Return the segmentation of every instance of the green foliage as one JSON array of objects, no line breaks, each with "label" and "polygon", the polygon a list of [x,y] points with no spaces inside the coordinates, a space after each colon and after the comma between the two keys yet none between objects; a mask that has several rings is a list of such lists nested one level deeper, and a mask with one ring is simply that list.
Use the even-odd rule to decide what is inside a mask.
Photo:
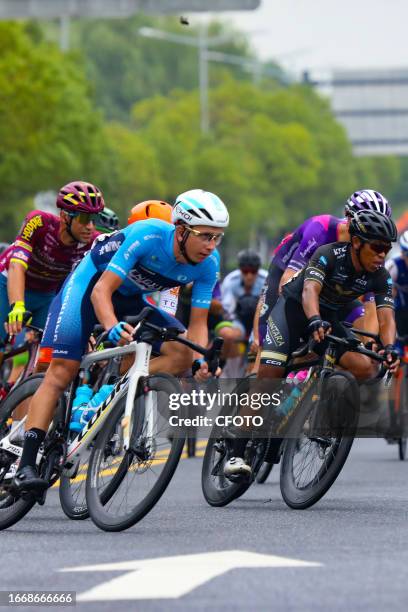
[{"label": "green foliage", "polygon": [[62,55],[56,47],[43,41],[33,43],[33,32],[27,33],[23,25],[0,22],[0,115],[3,119],[0,123],[0,199],[2,211],[7,214],[1,217],[0,233],[3,238],[10,230],[10,220],[14,220],[16,225],[21,221],[21,209],[15,204],[23,202],[40,190],[55,189],[73,178],[86,177],[89,181],[102,176],[103,154],[102,125],[100,115],[93,109],[89,99],[88,85],[76,61],[71,57]]},{"label": "green foliage", "polygon": [[[158,198],[172,202],[177,194],[187,189],[202,187],[220,194],[231,211],[231,225],[226,239],[234,252],[256,236],[263,236],[273,241],[311,215],[324,212],[340,214],[345,200],[354,189],[369,187],[384,192],[394,206],[406,200],[408,180],[408,161],[395,158],[354,158],[345,131],[335,120],[328,103],[308,87],[297,85],[281,87],[285,75],[272,62],[267,67],[276,71],[276,79],[264,78],[258,87],[250,75],[239,67],[210,64],[210,133],[202,134],[200,130],[200,105],[197,87],[197,49],[141,37],[138,30],[143,26],[153,26],[188,36],[199,34],[194,27],[182,28],[175,18],[152,19],[141,15],[128,20],[80,21],[72,26],[72,52],[62,55],[55,42],[55,25],[0,23],[0,201],[3,214],[0,220],[0,238],[10,238],[10,227],[16,229],[37,191],[56,189],[76,177],[94,181],[103,188],[108,204],[117,211],[124,223],[132,205],[145,199]],[[231,30],[229,24],[212,23],[208,35],[225,37],[218,50],[253,57],[245,36]]]},{"label": "green foliage", "polygon": [[[95,87],[94,97],[96,104],[105,111],[107,118],[128,121],[130,109],[135,102],[158,94],[166,95],[175,88],[186,90],[195,89],[198,85],[198,53],[196,48],[140,36],[139,29],[144,26],[152,26],[181,36],[198,37],[198,27],[191,26],[187,29],[182,27],[177,19],[172,17],[153,19],[140,14],[125,20],[111,20],[79,21],[73,28],[72,39],[74,44],[84,55],[87,72]],[[251,56],[246,37],[228,26],[218,23],[209,24],[208,37],[224,36],[228,40],[214,48],[221,51],[246,56]],[[222,78],[225,68],[211,63],[210,68],[211,82],[215,83]],[[248,74],[240,68],[232,67],[228,70],[238,78],[249,78]]]},{"label": "green foliage", "polygon": [[307,216],[325,211],[333,212],[355,186],[354,162],[347,138],[332,116],[327,104],[310,91],[296,86],[282,90],[265,91],[247,82],[238,82],[231,79],[212,91],[210,101],[211,132],[207,135],[200,134],[198,93],[176,91],[166,98],[156,97],[136,104],[132,112],[133,125],[137,132],[155,151],[166,187],[165,197],[170,200],[179,192],[192,187],[203,187],[217,193],[225,200],[231,211],[231,227],[228,233],[237,245],[244,244],[251,232],[277,238],[284,229],[293,227]]}]

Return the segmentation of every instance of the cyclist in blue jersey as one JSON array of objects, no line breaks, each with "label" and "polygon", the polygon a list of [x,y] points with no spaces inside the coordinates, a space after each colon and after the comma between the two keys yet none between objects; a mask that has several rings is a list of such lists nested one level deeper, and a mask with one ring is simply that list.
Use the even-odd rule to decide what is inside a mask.
[{"label": "cyclist in blue jersey", "polygon": [[[42,384],[32,399],[27,420],[23,452],[19,468],[13,482],[17,490],[43,490],[48,485],[38,475],[35,465],[37,453],[52,419],[58,399],[77,374],[86,343],[95,323],[99,321],[108,332],[108,339],[114,343],[132,341],[133,328],[122,320],[125,315],[137,314],[146,304],[144,296],[159,290],[193,283],[192,305],[187,335],[191,341],[206,346],[208,337],[207,330],[208,309],[219,269],[219,257],[216,247],[222,240],[224,228],[228,226],[229,216],[225,205],[215,194],[198,189],[183,192],[176,200],[172,216],[173,225],[157,219],[151,219],[133,224],[124,229],[98,238],[91,250],[67,279],[51,306],[45,329],[43,343],[54,350],[52,359]],[[160,356],[152,360],[150,373],[164,371],[174,374],[181,374],[191,365],[194,356],[189,349],[177,343],[166,342],[160,348]],[[184,328],[174,317],[156,307],[150,321],[160,326]],[[202,381],[210,377],[206,362],[198,360],[197,380]]]},{"label": "cyclist in blue jersey", "polygon": [[395,316],[398,335],[401,337],[408,335],[408,229],[400,236],[399,243],[401,250],[401,256],[389,260],[386,264],[388,270],[393,281],[395,308]]}]

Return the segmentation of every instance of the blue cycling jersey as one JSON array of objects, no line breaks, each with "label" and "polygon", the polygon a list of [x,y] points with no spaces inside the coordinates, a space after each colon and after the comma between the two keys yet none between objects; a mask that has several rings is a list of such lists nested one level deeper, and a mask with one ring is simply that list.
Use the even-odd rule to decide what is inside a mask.
[{"label": "blue cycling jersey", "polygon": [[195,265],[181,263],[177,262],[174,253],[174,242],[175,226],[160,220],[150,219],[133,224],[122,230],[106,235],[102,235],[96,239],[89,254],[97,270],[101,272],[108,270],[118,275],[123,281],[118,291],[124,295],[144,294],[182,285],[193,283],[192,298],[192,307],[209,308],[212,297],[212,292],[218,276],[219,268],[219,255],[216,250],[203,261]]}]

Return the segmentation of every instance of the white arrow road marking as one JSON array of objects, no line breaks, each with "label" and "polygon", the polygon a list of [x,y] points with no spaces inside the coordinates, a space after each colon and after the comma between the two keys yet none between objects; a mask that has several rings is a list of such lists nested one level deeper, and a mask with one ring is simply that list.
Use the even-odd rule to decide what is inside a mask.
[{"label": "white arrow road marking", "polygon": [[120,600],[176,598],[183,596],[212,579],[233,569],[242,568],[254,568],[269,567],[273,568],[294,567],[298,568],[315,567],[320,567],[321,563],[309,562],[277,556],[261,554],[245,551],[226,551],[138,560],[60,569],[64,572],[85,572],[126,571],[127,573],[99,585],[79,595],[77,601],[97,601]]}]

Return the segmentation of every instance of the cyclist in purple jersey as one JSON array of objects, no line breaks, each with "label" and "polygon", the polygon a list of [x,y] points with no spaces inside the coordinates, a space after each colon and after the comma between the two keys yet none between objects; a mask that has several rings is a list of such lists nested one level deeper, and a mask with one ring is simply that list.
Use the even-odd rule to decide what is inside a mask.
[{"label": "cyclist in purple jersey", "polygon": [[[104,207],[103,197],[99,189],[92,184],[79,181],[62,187],[57,198],[57,205],[61,210],[60,217],[38,210],[30,212],[26,217],[14,242],[0,257],[0,338],[5,337],[7,332],[14,335],[21,331],[23,318],[26,311],[32,312],[34,325],[40,327],[44,326],[49,306],[54,296],[61,286],[75,264],[82,259],[99,233],[95,231],[94,223],[97,215]],[[1,325],[7,320],[6,329]]]},{"label": "cyclist in purple jersey", "polygon": [[[268,317],[279,296],[282,286],[306,265],[313,254],[320,246],[334,242],[350,241],[349,228],[350,220],[356,212],[363,210],[372,210],[391,217],[391,209],[386,198],[379,192],[367,189],[354,192],[348,199],[345,206],[345,218],[340,218],[330,215],[320,215],[309,218],[301,226],[285,237],[274,251],[267,277],[258,305],[254,321],[254,338],[257,345],[262,343]],[[357,300],[350,305],[346,319],[354,324],[366,314],[365,324],[368,330],[374,328],[373,316],[376,322],[376,310],[373,302],[365,301],[365,305]]]}]

